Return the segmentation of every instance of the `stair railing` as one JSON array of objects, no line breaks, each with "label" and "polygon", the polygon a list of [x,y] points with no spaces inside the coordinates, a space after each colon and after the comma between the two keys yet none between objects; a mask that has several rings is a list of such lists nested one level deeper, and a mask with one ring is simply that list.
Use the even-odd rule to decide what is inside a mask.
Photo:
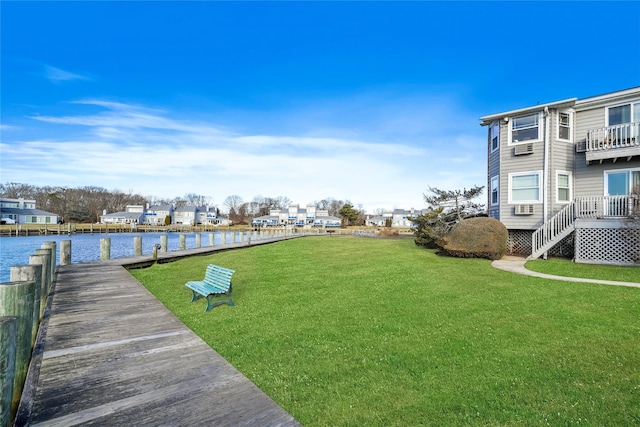
[{"label": "stair railing", "polygon": [[532,258],[536,258],[541,255],[540,251],[541,251],[550,244],[555,242],[559,236],[564,234],[566,230],[574,226],[576,217],[576,209],[575,202],[571,202],[536,230],[532,236]]}]

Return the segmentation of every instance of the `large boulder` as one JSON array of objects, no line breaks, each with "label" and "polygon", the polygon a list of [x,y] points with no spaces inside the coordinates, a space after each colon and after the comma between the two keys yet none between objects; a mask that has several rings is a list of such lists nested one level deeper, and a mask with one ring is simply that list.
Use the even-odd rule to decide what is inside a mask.
[{"label": "large boulder", "polygon": [[463,220],[459,223],[446,235],[438,241],[438,246],[446,253],[452,256],[470,258],[487,258],[492,260],[496,260],[502,258],[506,252],[508,237],[508,232],[506,228],[502,223],[495,219],[487,217],[477,217]]}]

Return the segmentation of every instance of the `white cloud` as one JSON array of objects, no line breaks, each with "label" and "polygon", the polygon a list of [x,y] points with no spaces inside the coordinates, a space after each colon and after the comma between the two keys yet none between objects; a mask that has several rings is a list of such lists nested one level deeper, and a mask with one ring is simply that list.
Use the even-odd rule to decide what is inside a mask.
[{"label": "white cloud", "polygon": [[449,127],[443,134],[425,125],[426,132],[412,142],[405,135],[402,142],[390,142],[391,138],[362,138],[355,132],[349,137],[264,134],[242,134],[221,126],[173,117],[170,112],[115,102],[86,99],[76,104],[105,109],[101,112],[81,115],[31,117],[47,129],[57,129],[58,125],[71,126],[74,137],[32,139],[1,143],[3,180],[41,185],[98,186],[110,189],[130,189],[144,195],[171,198],[193,192],[211,197],[219,204],[229,195],[236,194],[248,201],[257,195],[287,197],[296,203],[305,204],[328,197],[348,199],[372,212],[378,208],[420,208],[424,206],[422,194],[431,186],[448,189],[484,183],[485,159],[484,137],[473,134],[453,134]]},{"label": "white cloud", "polygon": [[65,81],[80,80],[91,80],[91,78],[87,76],[74,73],[57,68],[52,66],[44,65],[44,77],[53,82],[57,83]]}]

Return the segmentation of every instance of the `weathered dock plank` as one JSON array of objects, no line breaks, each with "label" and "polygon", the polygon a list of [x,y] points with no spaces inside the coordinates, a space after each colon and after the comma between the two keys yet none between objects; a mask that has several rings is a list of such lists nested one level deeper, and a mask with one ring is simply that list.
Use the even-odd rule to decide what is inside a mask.
[{"label": "weathered dock plank", "polygon": [[32,369],[21,405],[15,425],[50,426],[93,425],[276,426],[297,426],[301,425],[183,324],[121,266],[114,263],[100,262],[59,267],[53,294],[49,303],[38,339]]}]

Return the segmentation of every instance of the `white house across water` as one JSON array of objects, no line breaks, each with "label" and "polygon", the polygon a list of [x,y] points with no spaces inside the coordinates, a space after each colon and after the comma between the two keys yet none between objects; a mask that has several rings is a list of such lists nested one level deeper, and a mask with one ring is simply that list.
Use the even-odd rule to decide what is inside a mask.
[{"label": "white house across water", "polygon": [[29,200],[21,198],[16,199],[8,198],[0,198],[0,218],[4,222],[9,222],[17,224],[57,224],[59,219],[56,214],[37,209],[35,200]]}]

